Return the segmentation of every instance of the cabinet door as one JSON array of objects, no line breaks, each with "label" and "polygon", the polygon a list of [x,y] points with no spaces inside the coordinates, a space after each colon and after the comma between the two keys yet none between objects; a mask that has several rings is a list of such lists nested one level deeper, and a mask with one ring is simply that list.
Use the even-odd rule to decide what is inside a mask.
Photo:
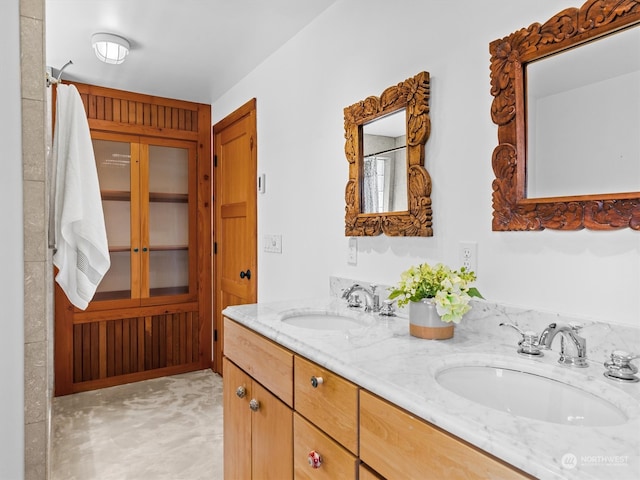
[{"label": "cabinet door", "polygon": [[[222,361],[224,366],[223,389],[224,393],[223,400],[223,424],[224,476],[225,480],[246,479],[251,478],[251,411],[249,407],[249,401],[251,397],[251,378],[244,372],[226,358]],[[238,388],[244,389],[244,396],[237,396]]]},{"label": "cabinet door", "polygon": [[196,250],[197,222],[197,173],[196,143],[184,141],[156,139],[127,135],[91,132],[102,198],[111,262],[111,267],[98,287],[91,307],[101,309],[193,301],[197,296],[197,257]]},{"label": "cabinet door", "polygon": [[97,288],[92,304],[94,306],[95,302],[131,300],[139,297],[138,273],[140,269],[140,253],[138,248],[140,219],[137,206],[139,202],[138,180],[139,146],[129,136],[108,134],[96,132],[92,136],[93,145],[102,199],[102,203],[111,262],[111,266]]},{"label": "cabinet door", "polygon": [[[167,300],[169,296],[187,296],[195,298],[196,293],[196,209],[197,205],[196,192],[196,150],[194,142],[162,141],[155,139],[151,143],[141,143],[140,183],[141,195],[141,248],[142,252],[141,279],[141,296],[143,304],[152,304]],[[170,301],[184,301],[188,298],[174,298]]]},{"label": "cabinet door", "polygon": [[[253,390],[251,397],[259,403],[258,410],[252,413],[252,478],[263,480],[284,480],[293,478],[293,414],[291,409],[258,383],[254,381],[252,386]],[[249,478],[247,477],[235,477],[239,478]]]},{"label": "cabinet door", "polygon": [[[284,480],[291,479],[293,475],[293,414],[292,410],[233,363],[225,357],[223,361],[224,373],[223,381],[224,395],[223,405],[224,411],[223,425],[224,433],[224,476],[226,480],[247,479],[272,480]],[[238,388],[244,389],[243,394],[238,395]],[[254,409],[250,407],[250,402],[254,402]]]}]

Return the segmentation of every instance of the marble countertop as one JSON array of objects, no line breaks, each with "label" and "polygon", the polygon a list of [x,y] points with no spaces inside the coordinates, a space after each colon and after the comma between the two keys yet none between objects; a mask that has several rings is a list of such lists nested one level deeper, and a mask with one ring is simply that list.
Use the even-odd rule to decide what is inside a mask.
[{"label": "marble countertop", "polygon": [[[453,339],[442,341],[423,340],[410,335],[408,318],[402,316],[384,317],[348,309],[343,300],[326,298],[235,306],[224,309],[224,315],[378,395],[419,417],[541,479],[640,479],[640,383],[622,384],[605,379],[602,362],[590,361],[589,367],[583,369],[560,366],[557,362],[557,352],[549,351],[542,358],[530,359],[516,354],[518,335],[511,330],[498,327],[500,319],[487,319],[479,329],[480,323],[464,321],[457,326]],[[592,427],[556,424],[517,416],[480,405],[446,390],[435,379],[438,370],[458,365],[491,365],[537,372],[582,388],[608,400],[626,413],[629,421],[619,426]],[[288,315],[315,312],[334,313],[357,317],[365,326],[346,331],[325,331],[292,326],[281,320]]]}]

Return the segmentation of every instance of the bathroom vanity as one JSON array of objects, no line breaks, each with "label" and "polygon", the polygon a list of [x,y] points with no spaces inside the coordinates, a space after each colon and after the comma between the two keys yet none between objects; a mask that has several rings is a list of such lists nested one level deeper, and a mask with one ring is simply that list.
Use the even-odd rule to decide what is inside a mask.
[{"label": "bathroom vanity", "polygon": [[[225,478],[293,478],[613,478],[635,478],[640,470],[640,389],[639,384],[619,385],[604,379],[602,363],[593,360],[585,370],[558,366],[556,352],[548,351],[539,359],[524,358],[516,353],[517,335],[499,327],[500,317],[493,314],[458,325],[451,341],[429,341],[409,336],[408,320],[401,316],[386,318],[349,309],[338,298],[229,307],[225,311]],[[541,421],[489,408],[448,391],[436,379],[439,373],[458,365],[489,365],[543,372],[586,389],[620,409],[624,419],[615,425],[584,426]],[[343,328],[337,322],[345,316],[354,322]],[[541,403],[545,394],[532,388],[530,397],[540,396]],[[476,308],[476,316],[482,316],[482,305]],[[601,456],[600,464],[592,459]]]}]

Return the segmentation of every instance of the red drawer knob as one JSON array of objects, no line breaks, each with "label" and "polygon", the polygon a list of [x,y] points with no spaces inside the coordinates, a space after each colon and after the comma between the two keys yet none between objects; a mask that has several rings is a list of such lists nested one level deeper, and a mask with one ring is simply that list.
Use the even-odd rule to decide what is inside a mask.
[{"label": "red drawer knob", "polygon": [[309,464],[312,468],[317,469],[321,467],[322,461],[320,454],[314,450],[308,454],[308,460]]}]

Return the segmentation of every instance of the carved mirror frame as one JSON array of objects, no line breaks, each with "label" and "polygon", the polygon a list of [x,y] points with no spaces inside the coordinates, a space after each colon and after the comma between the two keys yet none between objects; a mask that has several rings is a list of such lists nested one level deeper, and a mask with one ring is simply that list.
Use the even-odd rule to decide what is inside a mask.
[{"label": "carved mirror frame", "polygon": [[[424,167],[425,145],[430,133],[429,100],[430,89],[428,72],[421,72],[413,77],[384,90],[380,97],[371,96],[344,109],[345,145],[345,152],[349,167],[349,176],[345,191],[346,208],[345,221],[345,236],[376,236],[382,233],[391,236],[432,236],[431,177]],[[408,211],[377,213],[363,213],[361,205],[363,182],[363,125],[404,108],[406,109],[407,183]]]},{"label": "carved mirror frame", "polygon": [[498,125],[498,146],[494,149],[492,163],[495,179],[493,183],[493,231],[521,230],[541,230],[545,228],[564,230],[575,230],[585,228],[596,230],[609,230],[628,227],[640,231],[640,194],[607,194],[526,199],[526,133],[525,66],[529,62],[574,46],[603,35],[640,23],[640,0],[589,0],[579,8],[569,8],[560,12],[543,24],[535,23],[504,38],[490,43],[491,63],[491,93],[494,97],[491,108],[492,121]]}]

